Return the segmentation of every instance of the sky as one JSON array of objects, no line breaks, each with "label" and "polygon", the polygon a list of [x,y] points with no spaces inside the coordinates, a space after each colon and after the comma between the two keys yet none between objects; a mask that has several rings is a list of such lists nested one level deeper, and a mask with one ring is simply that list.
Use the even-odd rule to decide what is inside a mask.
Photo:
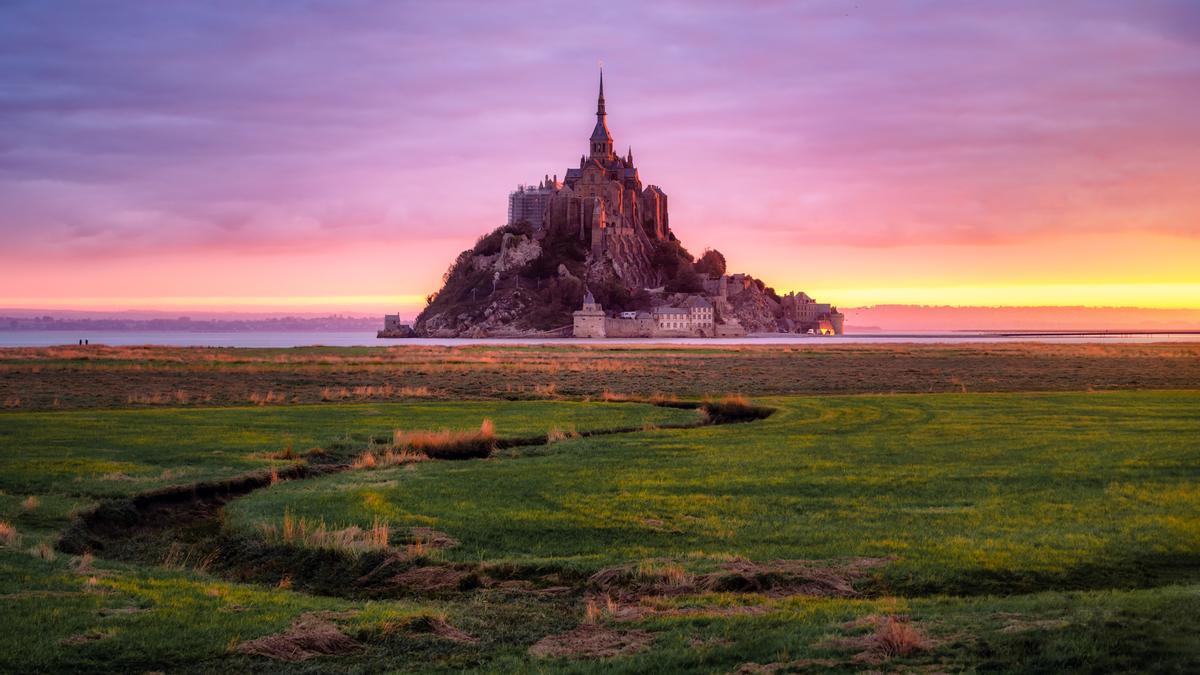
[{"label": "sky", "polygon": [[608,124],[622,153],[631,145],[643,179],[669,194],[672,229],[694,254],[717,247],[736,270],[846,308],[882,304],[1200,308],[1200,3],[1192,1],[800,2],[205,2],[53,2],[10,0],[0,4],[0,307],[416,312],[457,253],[505,220],[506,196],[513,187],[577,165],[594,122],[598,61],[604,63]]}]

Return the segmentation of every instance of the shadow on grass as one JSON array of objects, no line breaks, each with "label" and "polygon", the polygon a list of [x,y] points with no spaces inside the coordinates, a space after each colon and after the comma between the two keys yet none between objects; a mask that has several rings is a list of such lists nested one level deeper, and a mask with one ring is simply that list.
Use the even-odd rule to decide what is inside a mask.
[{"label": "shadow on grass", "polygon": [[895,568],[884,569],[860,588],[868,595],[894,595],[908,597],[940,595],[969,596],[994,595],[998,596],[1017,595],[1047,591],[1071,591],[1137,589],[1151,588],[1174,583],[1189,583],[1200,581],[1200,553],[1137,553],[1129,551],[1112,551],[1099,562],[1091,562],[1052,572],[1017,570],[968,569],[948,572],[940,578],[907,576]]}]

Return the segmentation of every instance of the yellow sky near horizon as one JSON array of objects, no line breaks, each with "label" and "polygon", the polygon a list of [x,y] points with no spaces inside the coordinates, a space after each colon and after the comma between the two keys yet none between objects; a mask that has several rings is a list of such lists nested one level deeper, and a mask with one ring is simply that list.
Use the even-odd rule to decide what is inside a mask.
[{"label": "yellow sky near horizon", "polygon": [[[1195,300],[1200,296],[1200,283],[1151,284],[1042,284],[978,286],[868,288],[835,288],[811,287],[810,294],[822,301],[833,298],[844,308],[895,305],[968,307],[1044,307],[1051,306],[1096,308],[1197,309]],[[110,310],[130,309],[145,310],[311,311],[346,312],[417,312],[425,304],[423,295],[403,295],[233,296],[158,296],[31,298],[0,298],[0,307],[17,309]]]}]

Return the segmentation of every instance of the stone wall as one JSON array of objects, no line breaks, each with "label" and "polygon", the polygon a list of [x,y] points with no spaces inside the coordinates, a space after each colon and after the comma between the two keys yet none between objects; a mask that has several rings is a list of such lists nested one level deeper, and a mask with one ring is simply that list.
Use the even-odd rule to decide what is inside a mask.
[{"label": "stone wall", "polygon": [[586,311],[582,310],[574,312],[573,319],[573,336],[583,338],[602,338],[606,337],[606,319],[602,311]]},{"label": "stone wall", "polygon": [[605,323],[605,331],[608,337],[649,337],[655,335],[655,322],[653,318],[630,319],[622,318],[606,318]]}]

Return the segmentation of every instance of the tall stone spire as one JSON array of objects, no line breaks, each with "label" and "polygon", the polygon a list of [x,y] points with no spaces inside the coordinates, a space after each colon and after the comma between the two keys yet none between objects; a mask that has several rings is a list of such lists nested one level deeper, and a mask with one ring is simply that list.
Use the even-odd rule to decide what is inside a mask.
[{"label": "tall stone spire", "polygon": [[606,116],[603,83],[603,72],[601,68],[600,72],[599,89],[597,112],[597,116],[602,118]]},{"label": "tall stone spire", "polygon": [[596,114],[597,122],[590,138],[590,158],[605,161],[613,158],[613,139],[606,125],[606,116],[603,86],[603,72],[601,69],[598,101]]}]

